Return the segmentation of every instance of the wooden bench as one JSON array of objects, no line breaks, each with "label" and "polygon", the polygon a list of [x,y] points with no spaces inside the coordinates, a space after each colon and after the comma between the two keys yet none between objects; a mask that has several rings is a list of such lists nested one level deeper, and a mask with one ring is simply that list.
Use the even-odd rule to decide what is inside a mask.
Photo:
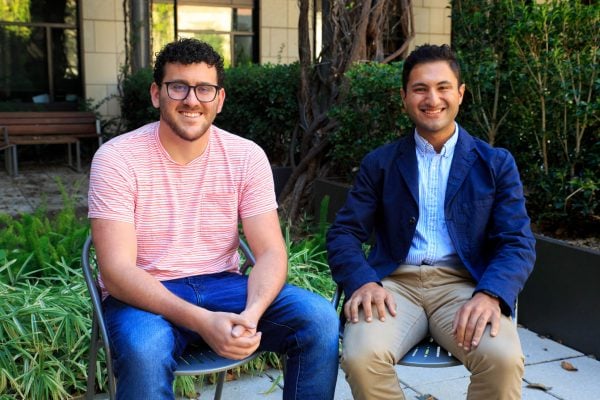
[{"label": "wooden bench", "polygon": [[[74,167],[77,171],[81,171],[80,139],[95,138],[99,146],[103,143],[100,128],[100,122],[92,112],[74,111],[67,111],[63,112],[0,112],[0,128],[2,135],[0,145],[0,150],[4,149],[8,173],[13,176],[18,175],[17,146],[22,145],[57,144],[68,144],[68,158],[69,166]],[[75,148],[75,164],[73,163],[72,144]]]}]

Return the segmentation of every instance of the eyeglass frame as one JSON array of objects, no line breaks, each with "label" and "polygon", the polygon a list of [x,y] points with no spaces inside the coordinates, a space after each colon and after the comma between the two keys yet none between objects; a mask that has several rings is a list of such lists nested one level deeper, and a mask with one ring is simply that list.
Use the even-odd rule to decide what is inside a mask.
[{"label": "eyeglass frame", "polygon": [[[216,98],[219,92],[223,88],[220,86],[206,83],[202,83],[197,85],[190,85],[183,82],[177,81],[170,81],[166,82],[162,82],[166,87],[166,91],[169,98],[176,101],[180,101],[184,100],[188,97],[191,90],[193,89],[193,92],[197,100],[202,103],[208,103],[213,102]],[[169,84],[179,84],[187,87],[187,91],[184,97],[180,99],[173,98],[169,91]],[[214,97],[210,100],[201,100],[198,96],[196,89],[198,87],[212,87],[216,89]]]}]

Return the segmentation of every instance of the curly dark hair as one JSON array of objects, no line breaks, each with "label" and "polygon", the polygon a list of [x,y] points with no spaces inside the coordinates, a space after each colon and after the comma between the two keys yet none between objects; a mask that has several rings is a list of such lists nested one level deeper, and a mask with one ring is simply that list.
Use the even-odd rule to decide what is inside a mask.
[{"label": "curly dark hair", "polygon": [[217,75],[217,85],[222,86],[224,75],[224,67],[223,58],[208,43],[192,38],[183,38],[165,45],[156,56],[153,72],[154,81],[157,85],[161,85],[164,77],[164,66],[168,63],[179,63],[185,65],[204,62],[210,66],[216,67]]},{"label": "curly dark hair", "polygon": [[415,48],[409,55],[404,62],[403,68],[402,79],[403,88],[406,90],[410,73],[416,65],[426,63],[440,61],[446,61],[456,76],[459,85],[462,85],[461,74],[461,69],[455,54],[447,44],[439,46],[437,45],[425,44]]}]

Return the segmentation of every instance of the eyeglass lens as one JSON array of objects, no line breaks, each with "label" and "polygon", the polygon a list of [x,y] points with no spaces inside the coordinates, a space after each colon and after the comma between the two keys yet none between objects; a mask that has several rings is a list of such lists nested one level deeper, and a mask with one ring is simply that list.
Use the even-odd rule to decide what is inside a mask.
[{"label": "eyeglass lens", "polygon": [[208,85],[201,85],[191,86],[186,84],[175,82],[164,82],[167,86],[167,95],[174,100],[182,100],[188,97],[189,91],[193,88],[198,101],[203,102],[210,102],[214,100],[216,96],[218,90],[218,86]]}]

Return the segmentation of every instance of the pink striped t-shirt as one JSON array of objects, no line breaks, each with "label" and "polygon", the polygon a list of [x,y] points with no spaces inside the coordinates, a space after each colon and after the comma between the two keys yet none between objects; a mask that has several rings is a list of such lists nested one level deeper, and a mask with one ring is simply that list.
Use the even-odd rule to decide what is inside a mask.
[{"label": "pink striped t-shirt", "polygon": [[173,161],[161,144],[158,135],[159,121],[114,138],[105,144],[96,152],[91,166],[88,202],[90,218],[114,220],[134,224],[137,237],[137,266],[147,271],[159,280],[165,280],[203,274],[237,270],[239,259],[237,252],[239,219],[261,214],[277,208],[271,169],[264,151],[255,143],[212,126],[208,146],[202,155],[185,166]]}]

